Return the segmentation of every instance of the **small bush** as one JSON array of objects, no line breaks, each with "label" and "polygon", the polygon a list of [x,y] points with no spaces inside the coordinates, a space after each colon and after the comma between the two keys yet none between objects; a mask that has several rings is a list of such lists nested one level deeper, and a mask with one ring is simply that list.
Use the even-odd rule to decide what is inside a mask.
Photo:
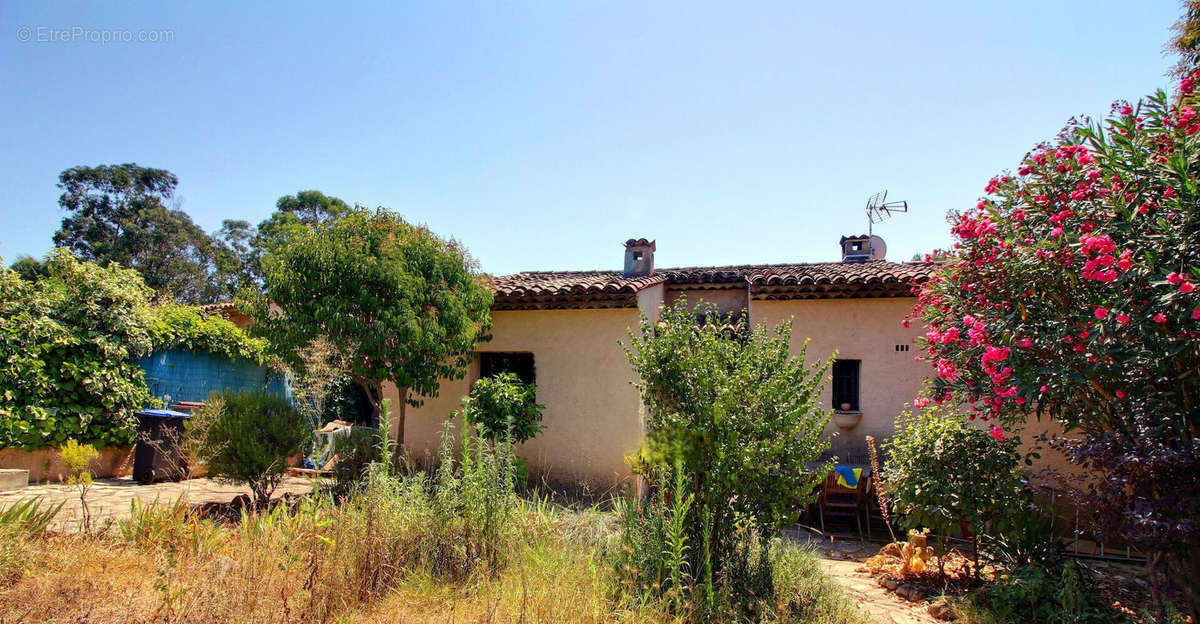
[{"label": "small bush", "polygon": [[522,443],[538,435],[545,428],[541,423],[543,406],[536,403],[536,385],[523,383],[514,373],[504,373],[492,378],[481,378],[474,383],[470,395],[463,399],[462,412],[465,422],[477,426],[480,436],[488,440],[497,441],[508,439],[515,443]]},{"label": "small bush", "polygon": [[[964,523],[976,534],[983,532],[986,524],[1022,509],[1026,496],[1018,469],[1021,464],[1016,441],[992,434],[969,423],[967,419],[941,406],[933,406],[916,414],[904,413],[897,419],[896,432],[890,444],[891,459],[885,476],[888,495],[901,522],[913,528],[926,527],[933,530],[944,548],[946,538],[957,525]],[[979,574],[978,555],[974,571]]]},{"label": "small bush", "polygon": [[256,507],[264,506],[283,477],[289,458],[303,452],[311,440],[311,432],[298,410],[284,399],[259,392],[227,392],[211,395],[206,405],[198,410],[194,418],[194,428],[188,431],[187,436],[201,436],[186,447],[205,463],[211,476],[233,483],[245,485],[251,489]]}]

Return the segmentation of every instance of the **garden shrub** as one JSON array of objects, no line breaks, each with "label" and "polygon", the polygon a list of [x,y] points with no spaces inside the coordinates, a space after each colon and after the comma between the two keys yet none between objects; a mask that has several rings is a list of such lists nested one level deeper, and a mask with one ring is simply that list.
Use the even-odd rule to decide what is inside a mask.
[{"label": "garden shrub", "polygon": [[77,260],[65,250],[54,250],[47,260],[47,276],[35,284],[23,280],[13,271],[0,268],[0,446],[32,450],[59,446],[70,439],[100,447],[132,443],[136,430],[135,412],[146,407],[151,401],[142,370],[129,358],[147,353],[153,345],[145,308],[151,294],[136,271],[112,265],[106,268]]},{"label": "garden shrub", "polygon": [[[685,299],[662,311],[656,324],[644,318],[627,351],[646,410],[646,442],[630,463],[659,494],[629,511],[625,525],[635,556],[645,559],[654,550],[665,546],[670,567],[658,586],[639,568],[630,582],[678,614],[701,619],[717,613],[745,613],[770,593],[770,540],[815,497],[814,488],[828,472],[808,469],[830,445],[822,434],[830,414],[818,402],[829,359],[806,365],[804,347],[792,358],[790,323],[773,330],[760,326],[750,329],[744,316],[730,324],[709,304],[694,310]],[[660,523],[665,530],[647,534],[632,527]]]},{"label": "garden shrub", "polygon": [[206,463],[209,475],[227,481],[248,486],[251,490],[256,508],[265,506],[284,475],[288,458],[304,452],[311,441],[311,431],[297,409],[285,399],[260,392],[235,392],[212,393],[204,406],[197,410],[185,437],[193,437],[194,441],[185,445],[199,461]]},{"label": "garden shrub", "polygon": [[514,373],[503,373],[495,377],[477,379],[469,395],[463,399],[461,412],[465,423],[477,426],[481,437],[493,441],[509,439],[514,443],[522,443],[538,435],[545,427],[541,423],[544,406],[536,403],[536,385],[523,383]]},{"label": "garden shrub", "polygon": [[[495,377],[477,379],[469,395],[463,398],[460,412],[466,425],[475,427],[481,438],[494,442],[522,443],[536,436],[546,427],[541,424],[543,405],[536,404],[536,385],[523,383],[514,373],[503,373]],[[524,462],[520,457],[514,457],[514,477],[519,484],[526,479],[527,474]]]},{"label": "garden shrub", "polygon": [[136,439],[136,412],[153,404],[142,370],[132,359],[158,350],[179,348],[236,358],[240,357],[263,363],[266,342],[252,339],[227,320],[205,314],[198,308],[177,303],[151,304],[153,293],[134,270],[79,261],[64,249],[55,249],[46,260],[46,275],[36,282],[25,281],[14,271],[0,268],[0,446],[32,450],[62,446],[68,439],[98,447],[128,445]]},{"label": "garden shrub", "polygon": [[[946,537],[962,523],[977,535],[984,532],[990,522],[1002,523],[1013,513],[1022,510],[1026,495],[1019,471],[1021,460],[1015,440],[1007,439],[996,430],[989,432],[968,422],[965,418],[944,406],[931,406],[920,412],[903,414],[897,419],[896,432],[889,445],[890,457],[885,474],[889,500],[901,522],[912,527],[928,527],[937,534],[944,554]],[[979,575],[979,558],[975,557],[975,574]],[[978,556],[978,541],[974,552]]]}]

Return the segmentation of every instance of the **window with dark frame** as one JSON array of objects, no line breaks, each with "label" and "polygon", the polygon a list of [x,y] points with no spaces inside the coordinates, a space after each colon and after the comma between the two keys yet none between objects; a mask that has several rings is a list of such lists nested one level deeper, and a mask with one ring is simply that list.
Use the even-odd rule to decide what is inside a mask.
[{"label": "window with dark frame", "polygon": [[536,384],[536,378],[533,354],[520,352],[485,352],[480,354],[480,378],[492,378],[504,373],[514,373],[524,384]]},{"label": "window with dark frame", "polygon": [[843,410],[842,404],[849,404],[849,411],[859,411],[859,388],[860,360],[835,360],[832,369],[832,401],[834,410]]}]

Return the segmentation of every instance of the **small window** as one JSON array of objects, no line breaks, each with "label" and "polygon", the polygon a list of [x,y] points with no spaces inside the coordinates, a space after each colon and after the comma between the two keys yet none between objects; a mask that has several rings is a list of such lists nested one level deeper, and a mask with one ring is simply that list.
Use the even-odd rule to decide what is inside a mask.
[{"label": "small window", "polygon": [[832,400],[834,410],[844,410],[843,404],[849,404],[849,411],[856,411],[860,410],[859,397],[860,360],[835,360],[832,372]]},{"label": "small window", "polygon": [[509,352],[486,352],[480,354],[480,376],[484,378],[492,378],[504,373],[513,373],[525,384],[536,384],[536,379],[534,363],[534,357],[532,353]]}]

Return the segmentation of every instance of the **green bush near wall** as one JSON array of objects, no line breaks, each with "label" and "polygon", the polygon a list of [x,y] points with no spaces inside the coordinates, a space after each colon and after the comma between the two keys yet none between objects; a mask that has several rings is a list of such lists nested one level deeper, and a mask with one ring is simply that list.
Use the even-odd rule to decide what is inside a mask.
[{"label": "green bush near wall", "polygon": [[199,309],[178,304],[153,305],[152,294],[136,271],[113,265],[105,267],[75,259],[66,249],[56,249],[47,259],[47,275],[32,283],[10,270],[0,270],[0,446],[32,450],[59,446],[69,440],[100,447],[131,444],[137,431],[134,414],[152,403],[142,370],[132,359],[157,349],[178,347],[263,361],[266,343],[250,339],[227,320],[205,317]]}]

